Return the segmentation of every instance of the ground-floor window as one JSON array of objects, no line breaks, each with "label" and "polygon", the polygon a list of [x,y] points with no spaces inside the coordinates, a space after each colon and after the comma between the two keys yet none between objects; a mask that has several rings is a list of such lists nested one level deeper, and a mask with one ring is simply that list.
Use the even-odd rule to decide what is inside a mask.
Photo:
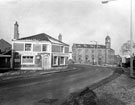
[{"label": "ground-floor window", "polygon": [[22,56],[22,63],[32,63],[32,65],[34,61],[34,57],[32,56]]},{"label": "ground-floor window", "polygon": [[53,65],[58,65],[58,56],[54,56],[53,59]]},{"label": "ground-floor window", "polygon": [[68,63],[68,57],[67,56],[63,56],[55,55],[54,57],[53,55],[53,60],[52,65],[55,66],[61,66],[59,65],[63,66],[61,65],[67,65]]},{"label": "ground-floor window", "polygon": [[65,64],[65,60],[64,57],[60,57],[60,65],[61,65]]},{"label": "ground-floor window", "polygon": [[67,65],[69,61],[68,59],[70,58],[66,57],[65,58],[65,64]]}]

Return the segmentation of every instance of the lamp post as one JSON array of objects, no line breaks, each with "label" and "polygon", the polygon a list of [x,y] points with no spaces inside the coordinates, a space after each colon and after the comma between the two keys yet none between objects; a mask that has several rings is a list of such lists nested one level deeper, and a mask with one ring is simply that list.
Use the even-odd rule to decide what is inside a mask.
[{"label": "lamp post", "polygon": [[94,50],[95,52],[94,56],[96,56],[94,58],[97,63],[98,66],[98,62],[97,51],[98,46],[97,41],[89,41],[91,42],[95,42]]},{"label": "lamp post", "polygon": [[133,37],[132,24],[132,0],[130,0],[130,50],[131,48],[130,55],[130,76],[133,77],[133,39],[132,41]]},{"label": "lamp post", "polygon": [[[133,41],[132,38],[133,40],[133,36],[132,23],[132,0],[130,0],[130,76],[133,77]],[[103,3],[101,4],[105,4],[111,1],[116,1],[114,0],[105,0],[101,2]]]}]

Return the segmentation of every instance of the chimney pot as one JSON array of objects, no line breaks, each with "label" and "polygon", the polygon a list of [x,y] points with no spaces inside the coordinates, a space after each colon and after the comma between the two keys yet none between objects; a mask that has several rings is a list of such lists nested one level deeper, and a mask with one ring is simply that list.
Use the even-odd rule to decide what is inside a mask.
[{"label": "chimney pot", "polygon": [[58,40],[61,41],[62,41],[62,37],[61,32],[58,37]]},{"label": "chimney pot", "polygon": [[17,20],[14,25],[14,39],[19,39],[19,26],[17,22]]}]

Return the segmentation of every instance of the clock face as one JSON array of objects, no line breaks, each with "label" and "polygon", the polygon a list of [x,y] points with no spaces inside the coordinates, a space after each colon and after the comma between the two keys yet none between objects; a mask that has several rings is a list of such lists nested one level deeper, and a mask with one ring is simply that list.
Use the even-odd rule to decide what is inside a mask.
[{"label": "clock face", "polygon": [[110,42],[110,40],[107,41]]}]

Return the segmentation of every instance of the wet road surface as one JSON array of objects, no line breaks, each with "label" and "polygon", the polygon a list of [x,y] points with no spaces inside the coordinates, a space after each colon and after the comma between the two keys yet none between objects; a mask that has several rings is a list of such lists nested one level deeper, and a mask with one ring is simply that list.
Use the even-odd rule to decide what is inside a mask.
[{"label": "wet road surface", "polygon": [[74,66],[78,69],[76,70],[75,70],[67,72],[56,73],[52,74],[42,75],[30,78],[15,79],[6,81],[1,81],[0,84],[0,105],[46,105],[38,102],[40,102],[40,100],[47,99],[56,99],[60,100],[65,98],[65,97],[71,93],[79,90],[91,85],[92,84],[97,82],[107,77],[113,73],[113,70],[109,69],[110,68],[101,67],[77,65],[78,66]]}]

